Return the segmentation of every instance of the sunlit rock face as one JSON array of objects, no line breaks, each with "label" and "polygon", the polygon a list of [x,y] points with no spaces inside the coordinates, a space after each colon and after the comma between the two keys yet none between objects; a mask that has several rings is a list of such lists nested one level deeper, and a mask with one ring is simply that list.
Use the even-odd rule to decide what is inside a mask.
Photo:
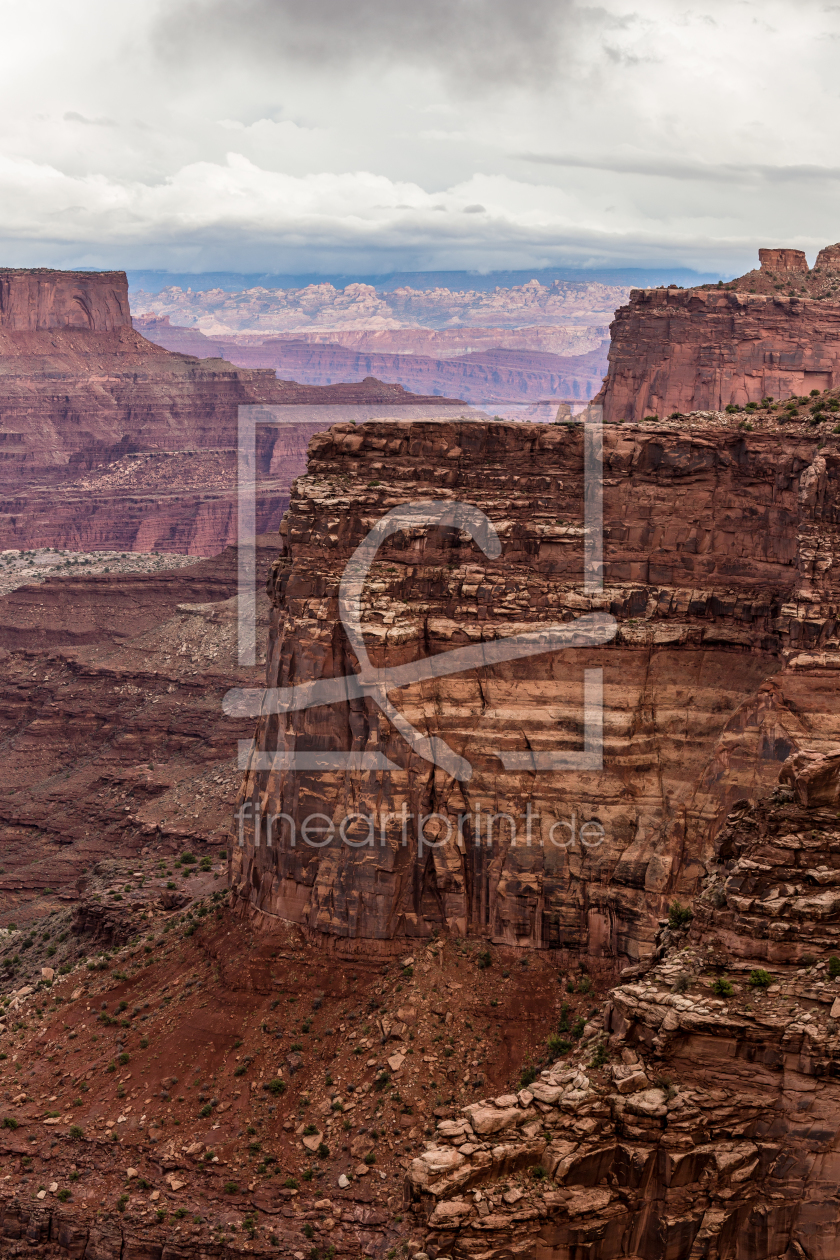
[{"label": "sunlit rock face", "polygon": [[[498,532],[500,555],[490,559],[464,534],[434,526],[405,529],[382,542],[360,600],[364,640],[374,666],[397,666],[475,644],[489,645],[599,611],[617,618],[617,632],[607,645],[558,650],[418,680],[390,693],[398,716],[469,762],[471,778],[458,777],[424,759],[368,696],[260,718],[251,768],[246,777],[231,877],[242,910],[294,921],[322,938],[385,951],[441,929],[558,950],[606,973],[650,955],[660,919],[671,899],[692,897],[704,875],[716,832],[733,802],[765,790],[793,749],[822,747],[838,736],[834,491],[837,460],[809,440],[776,435],[604,428],[604,593],[586,596],[583,587],[583,443],[579,426],[416,422],[336,426],[310,443],[308,473],[296,481],[269,590],[274,604],[267,682],[274,688],[351,675],[359,668],[337,608],[339,584],[350,556],[376,522],[396,506],[421,501],[462,501],[482,510]],[[603,669],[603,769],[535,770],[531,754],[583,749],[584,671]],[[350,750],[385,757],[393,768],[291,769],[270,762],[270,753]],[[428,842],[418,845],[417,819],[428,814]]]}]

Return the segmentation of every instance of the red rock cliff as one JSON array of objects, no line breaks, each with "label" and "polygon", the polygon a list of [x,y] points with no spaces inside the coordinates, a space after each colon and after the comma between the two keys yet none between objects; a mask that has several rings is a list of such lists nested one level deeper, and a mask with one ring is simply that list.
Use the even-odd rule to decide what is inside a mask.
[{"label": "red rock cliff", "polygon": [[743,405],[768,395],[778,400],[840,384],[840,245],[823,249],[811,270],[803,252],[772,248],[760,251],[760,268],[728,284],[687,289],[632,290],[629,304],[620,308],[612,325],[608,373],[601,393],[606,421],[640,420],[650,413],[662,418],[675,411],[719,410],[730,404]]},{"label": "red rock cliff", "polygon": [[108,332],[131,326],[127,280],[124,272],[72,272],[44,269],[22,269],[0,268],[0,329],[18,332],[37,332],[55,329],[70,328],[99,332]]},{"label": "red rock cliff", "polygon": [[[764,434],[652,432],[615,428],[604,431],[606,588],[602,598],[581,596],[581,437],[561,426],[394,423],[336,427],[311,442],[308,475],[297,480],[285,524],[286,552],[271,582],[276,608],[268,680],[282,686],[353,672],[357,665],[337,616],[337,589],[345,563],[372,524],[395,504],[446,497],[476,504],[492,519],[502,540],[502,556],[490,561],[468,541],[423,528],[382,546],[363,604],[364,628],[374,663],[396,665],[468,645],[492,642],[601,608],[619,618],[619,634],[607,647],[560,652],[415,683],[394,693],[394,703],[417,728],[444,740],[474,766],[469,783],[457,782],[416,755],[373,703],[362,699],[260,720],[258,752],[356,749],[385,754],[395,770],[293,772],[253,767],[245,787],[251,806],[301,822],[310,812],[339,820],[355,811],[377,818],[375,847],[292,845],[290,828],[236,850],[232,880],[243,905],[371,950],[440,930],[563,951],[604,971],[649,955],[658,919],[673,896],[690,897],[700,884],[718,825],[731,803],[772,780],[791,748],[837,735],[835,491],[839,453],[813,439]],[[604,772],[537,772],[528,761],[533,751],[581,748],[583,667],[604,667]],[[403,803],[415,821],[422,813],[467,818],[465,841],[423,853],[401,841],[397,819]],[[575,817],[605,827],[604,843],[560,850],[552,824]],[[497,821],[493,844],[485,843],[489,814],[517,819],[517,843]],[[529,844],[524,830],[529,809],[535,819]],[[477,843],[476,804],[484,817]]]}]

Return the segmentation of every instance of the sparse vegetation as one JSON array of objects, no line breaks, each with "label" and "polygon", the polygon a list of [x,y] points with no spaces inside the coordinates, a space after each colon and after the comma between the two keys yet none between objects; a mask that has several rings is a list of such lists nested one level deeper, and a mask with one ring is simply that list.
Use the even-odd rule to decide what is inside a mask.
[{"label": "sparse vegetation", "polygon": [[668,925],[671,930],[678,931],[682,930],[687,927],[693,917],[693,913],[690,908],[682,905],[678,900],[674,900],[669,907],[668,916]]}]

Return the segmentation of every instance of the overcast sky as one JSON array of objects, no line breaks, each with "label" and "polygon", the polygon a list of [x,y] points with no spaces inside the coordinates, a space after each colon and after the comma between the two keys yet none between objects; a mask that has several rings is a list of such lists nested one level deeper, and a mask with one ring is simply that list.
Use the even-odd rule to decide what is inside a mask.
[{"label": "overcast sky", "polygon": [[735,273],[752,265],[759,244],[800,246],[812,259],[820,245],[840,239],[840,3],[734,0],[684,6],[671,0],[572,2],[561,0],[149,0],[140,5],[101,0],[0,0],[3,23],[0,66],[0,264],[296,271],[378,271],[453,268],[499,269],[563,265],[683,265]]}]

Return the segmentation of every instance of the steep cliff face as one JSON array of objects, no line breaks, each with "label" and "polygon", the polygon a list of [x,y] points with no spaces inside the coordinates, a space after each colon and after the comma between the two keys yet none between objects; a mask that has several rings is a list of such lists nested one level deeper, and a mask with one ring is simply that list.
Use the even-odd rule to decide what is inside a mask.
[{"label": "steep cliff face", "polygon": [[102,333],[131,327],[127,280],[124,272],[97,273],[60,271],[48,269],[22,269],[0,268],[0,329],[15,332],[39,332],[57,329],[75,328]]},{"label": "steep cliff face", "polygon": [[840,305],[803,298],[711,290],[656,290],[632,291],[630,303],[619,310],[613,323],[608,372],[602,393],[605,421],[639,421],[650,413],[662,417],[677,411],[720,410],[729,404],[742,405],[767,397],[782,399],[840,385]]},{"label": "steep cliff face", "polygon": [[[563,426],[421,423],[337,426],[311,443],[308,474],[296,482],[271,591],[276,608],[267,679],[275,687],[352,674],[358,666],[338,617],[337,594],[344,566],[369,529],[391,508],[415,501],[464,500],[485,512],[501,537],[501,555],[491,560],[465,536],[428,526],[404,530],[383,542],[362,600],[362,625],[374,665],[400,665],[473,644],[489,645],[599,610],[618,618],[618,632],[609,646],[558,651],[406,684],[390,698],[421,733],[444,740],[473,767],[470,780],[457,780],[417,755],[369,698],[261,718],[255,743],[258,754],[352,750],[386,756],[393,769],[250,770],[244,791],[251,818],[261,809],[260,846],[246,812],[231,878],[243,908],[296,922],[325,937],[384,951],[439,928],[584,956],[597,973],[650,955],[661,911],[675,894],[688,898],[699,886],[718,826],[733,801],[771,784],[790,749],[837,736],[836,525],[837,450],[809,439],[762,434],[604,429],[605,585],[603,596],[582,595],[582,442],[579,430]],[[605,758],[600,772],[537,771],[531,754],[582,749],[584,668],[603,668]],[[343,830],[320,848],[301,839],[301,825],[316,813]],[[429,834],[449,839],[435,848],[417,843],[419,816],[436,815]],[[268,846],[267,817],[280,814]],[[413,820],[403,833],[402,808]]]},{"label": "steep cliff face", "polygon": [[684,1260],[736,1258],[833,1260],[840,1247],[840,1218],[835,1195],[840,1106],[840,995],[837,952],[840,948],[840,831],[837,824],[840,758],[811,756],[786,763],[782,788],[753,808],[742,802],[720,834],[719,857],[690,918],[676,907],[653,969],[620,985],[582,1031],[583,1045],[544,1071],[525,1090],[463,1108],[461,1116],[438,1123],[438,1140],[411,1164],[407,1185],[417,1213],[427,1223],[426,1248],[430,1255],[545,1254]]},{"label": "steep cliff face", "polygon": [[725,285],[631,291],[629,303],[618,310],[612,325],[608,372],[600,395],[606,421],[640,421],[649,413],[659,417],[698,410],[720,410],[731,404],[742,406],[768,396],[778,400],[840,385],[840,245],[823,249],[810,271],[804,253],[794,250],[760,250],[760,268]]}]

